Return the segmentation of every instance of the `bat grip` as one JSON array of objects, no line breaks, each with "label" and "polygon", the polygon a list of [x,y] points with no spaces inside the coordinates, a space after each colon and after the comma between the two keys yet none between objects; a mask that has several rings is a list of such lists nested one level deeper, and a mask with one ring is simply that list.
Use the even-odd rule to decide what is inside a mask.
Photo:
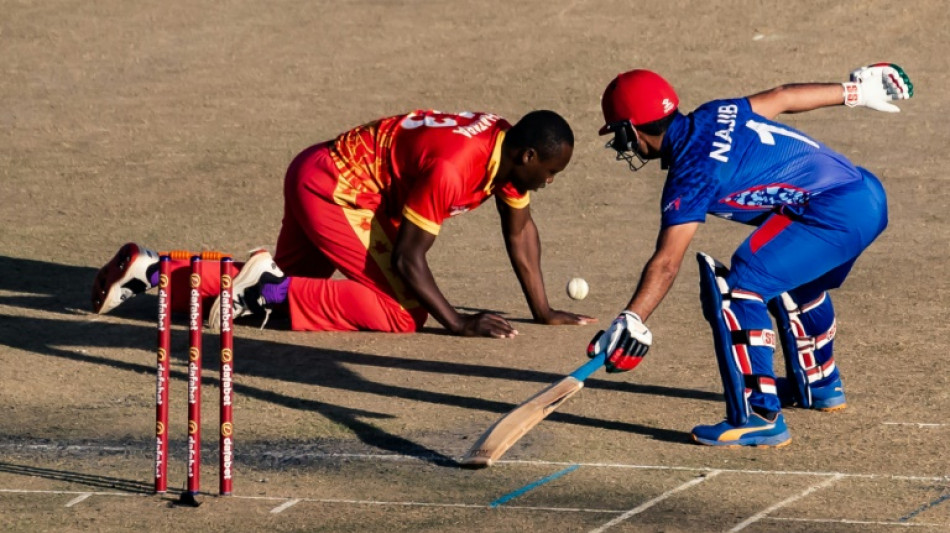
[{"label": "bat grip", "polygon": [[570,376],[580,381],[583,381],[604,365],[606,357],[606,353],[601,353],[596,356],[570,374]]}]

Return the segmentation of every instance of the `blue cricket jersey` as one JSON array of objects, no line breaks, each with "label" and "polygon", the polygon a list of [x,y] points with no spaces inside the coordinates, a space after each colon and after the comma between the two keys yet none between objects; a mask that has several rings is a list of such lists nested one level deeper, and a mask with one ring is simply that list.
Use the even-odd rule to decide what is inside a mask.
[{"label": "blue cricket jersey", "polygon": [[704,222],[707,214],[757,226],[780,206],[804,206],[813,197],[831,189],[862,180],[862,175],[848,159],[808,136],[786,125],[769,120],[753,112],[747,98],[709,101],[688,115],[677,115],[666,132],[661,149],[661,163],[668,172],[661,200],[662,226],[666,227],[691,222]]}]

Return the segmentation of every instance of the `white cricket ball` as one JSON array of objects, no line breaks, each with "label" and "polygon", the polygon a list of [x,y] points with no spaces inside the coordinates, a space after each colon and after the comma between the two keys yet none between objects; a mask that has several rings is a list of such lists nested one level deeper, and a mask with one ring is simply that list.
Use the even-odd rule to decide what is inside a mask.
[{"label": "white cricket ball", "polygon": [[568,296],[572,299],[577,300],[583,300],[588,295],[589,289],[589,285],[583,278],[575,277],[569,281],[566,288]]}]

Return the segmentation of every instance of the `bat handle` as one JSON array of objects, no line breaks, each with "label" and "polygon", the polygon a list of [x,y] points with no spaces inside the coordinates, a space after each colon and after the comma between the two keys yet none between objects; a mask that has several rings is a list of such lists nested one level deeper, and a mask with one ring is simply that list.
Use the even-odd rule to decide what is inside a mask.
[{"label": "bat handle", "polygon": [[570,374],[570,376],[580,381],[584,381],[586,379],[604,365],[606,358],[606,353],[601,353],[596,356]]}]

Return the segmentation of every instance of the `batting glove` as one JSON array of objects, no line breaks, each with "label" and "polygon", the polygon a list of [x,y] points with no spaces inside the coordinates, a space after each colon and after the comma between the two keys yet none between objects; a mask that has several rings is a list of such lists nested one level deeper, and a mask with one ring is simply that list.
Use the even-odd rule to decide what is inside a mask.
[{"label": "batting glove", "polygon": [[611,373],[629,371],[637,366],[648,351],[652,341],[652,334],[637,314],[630,311],[623,311],[611,324],[606,331],[602,330],[596,334],[589,345],[587,353],[588,357],[593,358],[602,353],[606,354],[605,368]]},{"label": "batting glove", "polygon": [[901,111],[898,107],[888,102],[893,100],[910,99],[913,95],[913,85],[903,69],[897,65],[886,63],[879,63],[857,69],[850,74],[851,81],[843,84],[845,104],[849,107],[863,106],[880,111],[893,113]]}]

